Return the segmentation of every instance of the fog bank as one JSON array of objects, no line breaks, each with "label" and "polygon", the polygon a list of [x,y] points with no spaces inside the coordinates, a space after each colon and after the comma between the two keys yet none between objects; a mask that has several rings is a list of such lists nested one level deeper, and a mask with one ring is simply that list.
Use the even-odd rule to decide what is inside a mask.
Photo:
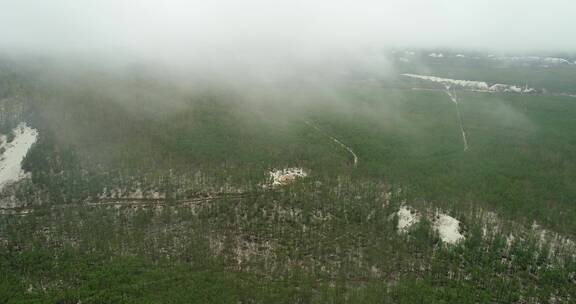
[{"label": "fog bank", "polygon": [[0,51],[8,52],[87,57],[97,59],[169,62],[175,64],[214,64],[224,61],[285,63],[321,59],[328,53],[340,54],[354,52],[360,49],[376,49],[394,47],[441,47],[526,52],[543,50],[550,51],[576,51],[576,25],[572,16],[576,10],[576,3],[568,0],[535,1],[515,0],[502,1],[494,0],[392,0],[386,1],[364,0],[271,1],[257,0],[226,1],[140,0],[55,0],[49,1],[27,0],[1,0],[0,21]]}]

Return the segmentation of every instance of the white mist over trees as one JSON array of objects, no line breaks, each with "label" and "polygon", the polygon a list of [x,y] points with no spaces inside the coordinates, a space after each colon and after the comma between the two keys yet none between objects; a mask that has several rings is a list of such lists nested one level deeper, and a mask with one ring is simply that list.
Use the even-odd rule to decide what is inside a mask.
[{"label": "white mist over trees", "polygon": [[71,55],[104,56],[109,60],[122,58],[168,61],[179,63],[183,61],[218,61],[237,58],[246,61],[282,61],[286,57],[316,56],[322,57],[325,53],[367,47],[436,47],[475,48],[522,51],[549,50],[575,50],[576,44],[573,38],[576,30],[571,24],[576,5],[569,0],[535,1],[479,1],[435,0],[349,1],[292,1],[282,0],[274,1],[252,0],[235,1],[125,0],[80,1],[64,0],[45,1],[25,0],[2,0],[0,15],[0,51]]}]

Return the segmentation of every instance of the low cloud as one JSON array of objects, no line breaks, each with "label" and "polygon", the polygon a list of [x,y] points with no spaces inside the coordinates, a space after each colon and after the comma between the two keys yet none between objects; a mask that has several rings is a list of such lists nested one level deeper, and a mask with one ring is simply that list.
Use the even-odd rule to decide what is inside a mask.
[{"label": "low cloud", "polygon": [[328,53],[349,53],[363,48],[421,47],[477,48],[526,52],[539,50],[576,51],[576,27],[573,20],[576,3],[566,0],[537,1],[457,0],[392,0],[388,1],[362,0],[275,1],[253,0],[232,1],[218,0],[204,1],[162,0],[106,0],[94,1],[60,0],[45,1],[31,0],[3,0],[0,12],[0,50],[7,52],[29,53],[129,60],[144,60],[179,64],[212,63],[225,61],[252,62],[301,61],[322,58]]}]

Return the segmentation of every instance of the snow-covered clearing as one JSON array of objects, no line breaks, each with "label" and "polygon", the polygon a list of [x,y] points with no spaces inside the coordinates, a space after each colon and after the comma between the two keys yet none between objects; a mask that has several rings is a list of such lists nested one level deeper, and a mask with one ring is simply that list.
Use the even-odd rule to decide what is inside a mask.
[{"label": "snow-covered clearing", "polygon": [[456,219],[446,214],[438,213],[435,218],[433,222],[433,229],[437,231],[442,241],[449,244],[455,244],[465,237],[459,232],[459,226],[460,222]]},{"label": "snow-covered clearing", "polygon": [[462,87],[480,90],[488,90],[489,86],[487,82],[477,81],[461,80],[446,78],[424,75],[410,74],[402,74],[402,76],[430,81],[433,82],[440,83],[446,85],[456,85]]},{"label": "snow-covered clearing", "polygon": [[272,187],[273,186],[282,186],[287,185],[295,181],[299,178],[305,178],[308,174],[304,169],[300,168],[288,168],[286,169],[274,170],[269,172]]},{"label": "snow-covered clearing", "polygon": [[442,58],[445,56],[441,53],[432,53],[428,55],[430,56],[428,57],[437,58]]},{"label": "snow-covered clearing", "polygon": [[15,137],[9,144],[5,135],[0,136],[1,143],[0,144],[0,150],[5,150],[0,156],[0,190],[9,183],[14,182],[26,177],[28,175],[21,169],[21,164],[28,151],[35,142],[36,142],[38,134],[36,130],[27,126],[26,124],[22,123],[12,131]]},{"label": "snow-covered clearing", "polygon": [[542,67],[547,68],[551,66],[570,65],[575,65],[576,63],[571,61],[571,60],[559,57],[555,57],[531,56],[497,56],[493,54],[490,54],[486,56],[467,56],[463,54],[455,54],[431,53],[427,55],[432,58],[440,59],[453,57],[460,58],[469,58],[479,60],[486,58],[492,60],[501,62],[509,64],[522,65],[534,65]]},{"label": "snow-covered clearing", "polygon": [[556,57],[550,57],[528,56],[502,56],[500,57],[495,57],[496,60],[511,62],[515,63],[542,64],[563,65],[561,64],[569,65],[574,64],[567,59]]},{"label": "snow-covered clearing", "polygon": [[398,219],[397,229],[399,233],[407,233],[410,227],[419,222],[420,220],[420,216],[417,212],[412,210],[406,206],[405,205],[401,206],[397,213]]},{"label": "snow-covered clearing", "polygon": [[[436,211],[433,216],[432,213],[426,213],[424,216],[432,222],[432,229],[437,232],[444,243],[451,244],[456,244],[465,237],[460,232],[460,222],[456,219],[448,215]],[[397,230],[399,234],[407,234],[412,226],[420,222],[422,215],[417,211],[404,204],[403,204],[396,213],[398,219]]]},{"label": "snow-covered clearing", "polygon": [[462,80],[423,75],[413,74],[401,74],[402,76],[424,80],[439,83],[445,86],[454,86],[467,89],[485,92],[501,92],[524,93],[531,93],[537,91],[533,88],[525,87],[524,88],[514,85],[498,84],[494,84],[490,85],[489,83],[482,81],[478,81]]}]

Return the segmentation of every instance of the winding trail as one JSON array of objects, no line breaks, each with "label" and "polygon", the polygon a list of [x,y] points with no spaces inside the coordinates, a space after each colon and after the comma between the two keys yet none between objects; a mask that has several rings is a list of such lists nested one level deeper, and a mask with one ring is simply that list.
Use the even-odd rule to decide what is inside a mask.
[{"label": "winding trail", "polygon": [[357,167],[358,162],[358,158],[354,151],[348,146],[336,138],[332,136],[320,128],[315,124],[308,121],[304,120],[305,123],[316,130],[332,140],[333,141],[339,145],[349,153],[353,158],[353,167]]},{"label": "winding trail", "polygon": [[459,106],[456,94],[451,92],[450,90],[450,86],[447,85],[445,86],[446,90],[445,91],[446,93],[454,103],[456,107],[456,110],[462,136],[463,139],[464,151],[467,151],[469,147],[468,146],[466,134],[462,117],[459,107]]}]

